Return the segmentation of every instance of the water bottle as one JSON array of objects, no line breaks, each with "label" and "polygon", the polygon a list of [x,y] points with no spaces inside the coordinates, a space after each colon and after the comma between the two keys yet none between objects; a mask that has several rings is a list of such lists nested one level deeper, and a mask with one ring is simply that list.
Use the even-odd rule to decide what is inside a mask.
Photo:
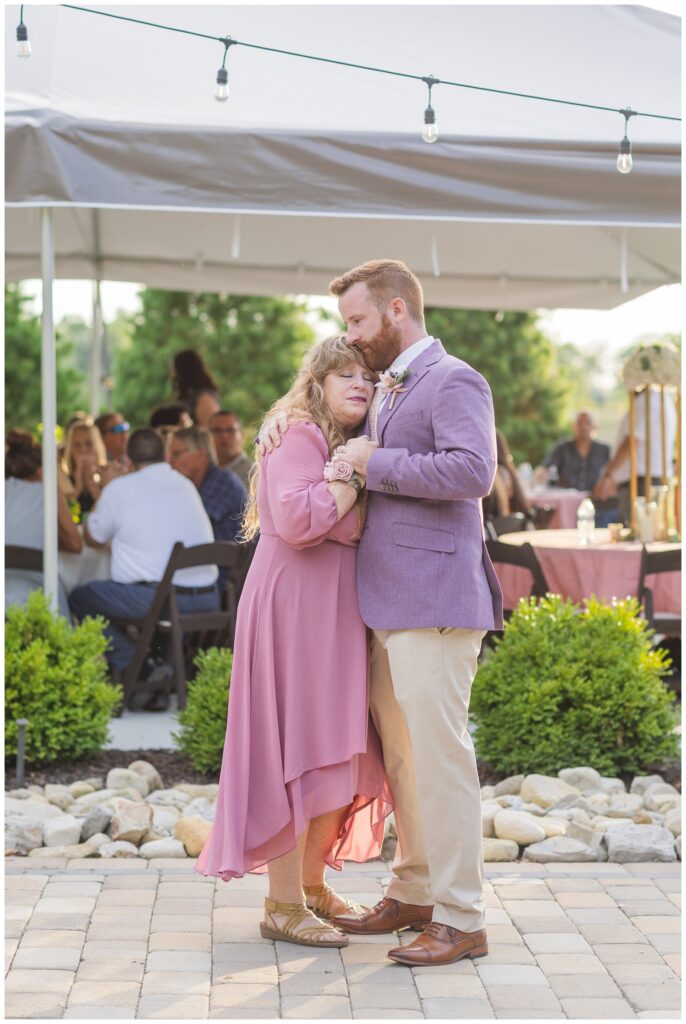
[{"label": "water bottle", "polygon": [[524,462],[519,465],[517,471],[523,486],[526,491],[530,490],[533,477],[533,468],[530,462]]},{"label": "water bottle", "polygon": [[595,519],[595,508],[590,498],[585,498],[580,503],[577,510],[577,523],[578,543],[581,545],[587,545],[593,542],[594,537]]}]

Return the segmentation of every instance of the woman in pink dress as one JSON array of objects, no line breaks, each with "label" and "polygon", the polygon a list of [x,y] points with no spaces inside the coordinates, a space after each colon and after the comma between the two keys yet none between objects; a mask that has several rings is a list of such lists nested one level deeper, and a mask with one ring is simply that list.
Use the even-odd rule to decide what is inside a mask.
[{"label": "woman in pink dress", "polygon": [[343,859],[361,861],[379,855],[383,837],[383,819],[392,809],[378,738],[368,711],[368,639],[358,606],[356,587],[356,547],[364,520],[365,498],[362,478],[328,480],[330,454],[363,424],[373,395],[375,378],[358,352],[336,336],[317,345],[308,353],[290,391],[271,410],[287,412],[291,425],[280,447],[261,459],[245,518],[245,538],[261,534],[241,598],[234,649],[227,732],[214,825],[195,870],[227,880],[269,866],[269,895],[260,929],[264,937],[317,946],[346,946],[348,938],[324,920],[353,906],[323,882],[326,864],[339,870]]}]

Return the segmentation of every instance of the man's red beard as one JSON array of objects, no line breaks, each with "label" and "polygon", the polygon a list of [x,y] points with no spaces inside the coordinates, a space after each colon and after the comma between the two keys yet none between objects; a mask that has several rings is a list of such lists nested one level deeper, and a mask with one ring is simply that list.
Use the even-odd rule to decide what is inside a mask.
[{"label": "man's red beard", "polygon": [[366,361],[371,370],[384,371],[388,369],[401,351],[401,341],[400,330],[392,325],[386,313],[382,315],[381,327],[378,332],[370,341],[366,342],[363,352]]}]

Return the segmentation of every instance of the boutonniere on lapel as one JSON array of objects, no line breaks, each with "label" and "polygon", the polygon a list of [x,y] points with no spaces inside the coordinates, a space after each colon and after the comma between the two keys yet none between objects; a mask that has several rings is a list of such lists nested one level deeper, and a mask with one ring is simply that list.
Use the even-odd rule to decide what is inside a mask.
[{"label": "boutonniere on lapel", "polygon": [[380,374],[380,378],[375,387],[381,389],[381,394],[385,396],[390,394],[389,410],[393,409],[394,402],[397,394],[403,393],[407,391],[402,385],[411,373],[410,367],[406,367],[395,371],[391,370],[386,371]]}]

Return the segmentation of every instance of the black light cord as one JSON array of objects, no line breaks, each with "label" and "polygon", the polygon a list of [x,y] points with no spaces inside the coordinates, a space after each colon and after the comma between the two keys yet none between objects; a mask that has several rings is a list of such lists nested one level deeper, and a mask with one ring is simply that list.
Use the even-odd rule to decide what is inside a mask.
[{"label": "black light cord", "polygon": [[[186,29],[74,5],[62,4],[65,8],[186,35],[218,42],[225,46],[224,62],[229,45],[238,45],[251,49],[309,60],[423,82],[433,85],[440,84],[446,86],[574,107],[614,113],[625,114],[625,109],[568,100],[543,95],[533,94],[435,78],[373,66],[366,65],[252,43],[228,37],[219,37]],[[681,118],[649,112],[632,110],[630,115],[677,122],[681,123]]]}]

